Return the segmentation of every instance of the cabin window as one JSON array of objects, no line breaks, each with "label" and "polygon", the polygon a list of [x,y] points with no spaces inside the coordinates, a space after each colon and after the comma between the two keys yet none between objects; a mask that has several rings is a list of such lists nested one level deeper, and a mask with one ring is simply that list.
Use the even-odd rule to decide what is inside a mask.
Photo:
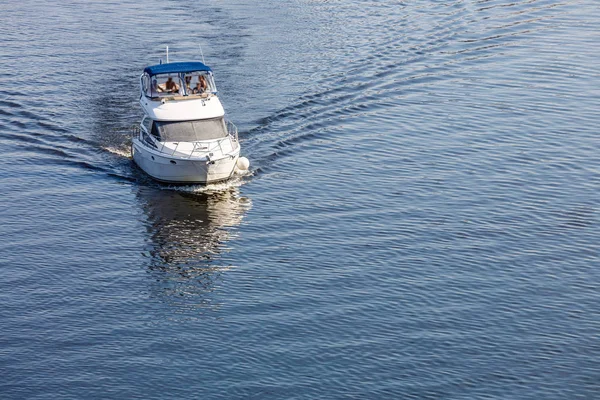
[{"label": "cabin window", "polygon": [[147,132],[149,132],[151,131],[152,121],[153,123],[152,119],[145,117],[142,122],[142,126],[144,127]]},{"label": "cabin window", "polygon": [[227,137],[228,133],[225,124],[224,120],[221,116],[220,118],[190,121],[180,121],[172,122],[156,121],[154,125],[158,130],[163,141],[174,142],[190,142],[215,139]]},{"label": "cabin window", "polygon": [[158,140],[159,140],[160,142],[161,138],[158,127],[156,123],[153,123],[152,126],[152,128],[150,132],[152,136],[153,136]]}]

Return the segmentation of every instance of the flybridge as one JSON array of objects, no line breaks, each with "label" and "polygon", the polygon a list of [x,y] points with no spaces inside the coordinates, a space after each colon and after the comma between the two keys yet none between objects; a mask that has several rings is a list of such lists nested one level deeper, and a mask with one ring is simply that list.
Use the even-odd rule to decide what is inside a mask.
[{"label": "flybridge", "polygon": [[211,68],[201,62],[196,61],[194,62],[178,62],[153,65],[145,68],[140,78],[142,96],[145,96],[154,100],[163,99],[166,101],[173,97],[185,97],[185,99],[195,98],[197,96],[206,97],[217,93],[216,86]]}]

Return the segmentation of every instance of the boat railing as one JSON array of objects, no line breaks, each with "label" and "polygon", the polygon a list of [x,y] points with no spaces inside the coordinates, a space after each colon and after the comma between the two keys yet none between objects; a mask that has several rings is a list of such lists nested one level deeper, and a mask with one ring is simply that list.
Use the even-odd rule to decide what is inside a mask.
[{"label": "boat railing", "polygon": [[140,136],[141,130],[139,125],[133,125],[131,128],[131,134],[132,138],[135,138]]},{"label": "boat railing", "polygon": [[235,124],[234,124],[230,121],[226,121],[227,130],[230,137],[231,137],[233,148],[234,150],[238,148],[239,147],[238,134],[238,130]]},{"label": "boat railing", "polygon": [[[199,142],[195,142],[191,150],[184,151],[178,151],[180,143],[176,142],[172,143],[176,146],[172,147],[166,146],[166,142],[162,142],[160,148],[157,150],[161,153],[167,154],[174,157],[177,152],[179,157],[185,157],[189,159],[192,158],[197,151],[203,151],[205,152],[209,150],[207,143]],[[217,142],[221,154],[226,154],[226,152],[222,146],[223,143],[226,138],[222,139]],[[236,140],[234,141],[233,150],[236,150],[239,145]],[[235,140],[232,136],[232,141]],[[212,153],[209,154],[212,156]]]},{"label": "boat railing", "polygon": [[[177,152],[179,157],[186,157],[189,159],[193,157],[195,152],[200,151],[207,151],[209,150],[207,142],[195,142],[191,150],[178,151],[180,143],[178,142],[170,142],[176,146],[172,147],[167,145],[168,142],[164,142],[158,141],[161,145],[154,149],[160,152],[174,157]],[[223,142],[228,139],[231,141],[232,149],[234,151],[239,148],[238,128],[231,122],[226,120],[226,124],[228,136],[218,141],[218,146],[221,154],[226,154],[226,153],[222,146]],[[132,126],[132,137],[135,138],[141,139],[141,130],[140,126]]]}]

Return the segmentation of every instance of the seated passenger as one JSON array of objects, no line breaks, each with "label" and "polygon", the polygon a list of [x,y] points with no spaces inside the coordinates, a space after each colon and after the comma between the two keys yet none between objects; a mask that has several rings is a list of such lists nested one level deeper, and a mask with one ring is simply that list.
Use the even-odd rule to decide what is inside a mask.
[{"label": "seated passenger", "polygon": [[189,75],[185,77],[185,81],[186,87],[189,91],[191,89],[190,85],[191,85],[192,76],[189,76]]},{"label": "seated passenger", "polygon": [[199,76],[198,81],[196,87],[193,88],[192,93],[195,94],[200,94],[205,92],[208,87],[207,83],[204,77],[205,76]]},{"label": "seated passenger", "polygon": [[178,90],[177,84],[173,81],[171,77],[169,77],[165,85],[166,91],[170,93],[177,92]]},{"label": "seated passenger", "polygon": [[157,97],[159,92],[162,92],[162,90],[158,85],[156,78],[152,78],[150,90],[150,96],[153,97]]}]

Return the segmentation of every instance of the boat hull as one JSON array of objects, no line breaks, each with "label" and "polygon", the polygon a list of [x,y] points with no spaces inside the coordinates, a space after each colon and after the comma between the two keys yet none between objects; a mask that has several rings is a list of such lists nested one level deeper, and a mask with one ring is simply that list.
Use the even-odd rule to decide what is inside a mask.
[{"label": "boat hull", "polygon": [[132,154],[134,162],[146,173],[156,180],[168,183],[191,184],[206,184],[226,180],[233,175],[239,155],[239,148],[230,156],[211,161],[204,158],[182,158],[172,157],[155,151],[151,151],[137,139],[134,139],[132,145]]}]

